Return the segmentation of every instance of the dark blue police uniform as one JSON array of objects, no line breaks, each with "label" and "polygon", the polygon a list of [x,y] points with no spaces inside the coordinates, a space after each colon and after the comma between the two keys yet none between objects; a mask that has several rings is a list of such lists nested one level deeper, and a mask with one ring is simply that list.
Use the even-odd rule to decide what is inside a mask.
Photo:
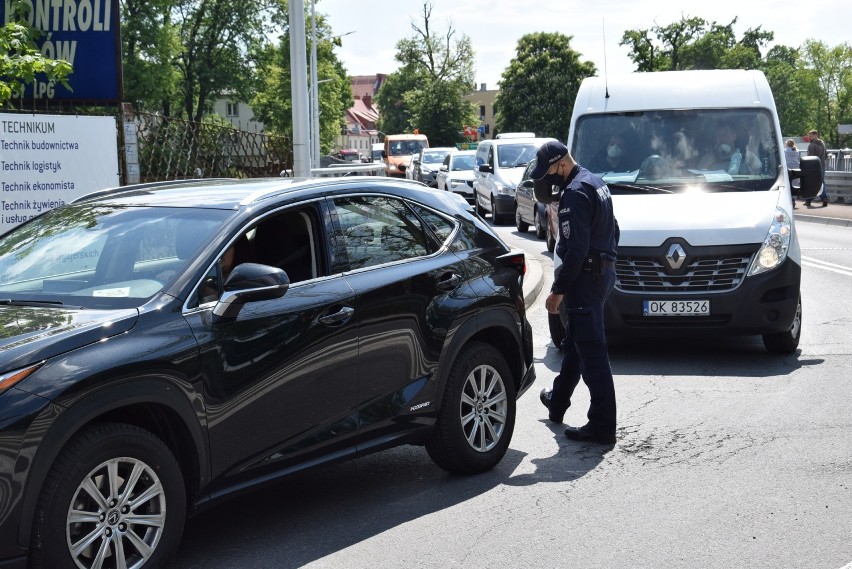
[{"label": "dark blue police uniform", "polygon": [[619,231],[608,187],[600,177],[578,165],[573,168],[563,188],[559,203],[558,216],[560,237],[556,251],[562,262],[551,292],[563,294],[562,309],[566,311],[568,319],[563,347],[563,358],[560,373],[555,378],[549,404],[551,413],[560,416],[570,405],[570,400],[581,376],[589,389],[591,400],[586,430],[604,437],[614,437],[616,426],[616,399],[604,328],[604,304],[615,283],[615,262]]}]

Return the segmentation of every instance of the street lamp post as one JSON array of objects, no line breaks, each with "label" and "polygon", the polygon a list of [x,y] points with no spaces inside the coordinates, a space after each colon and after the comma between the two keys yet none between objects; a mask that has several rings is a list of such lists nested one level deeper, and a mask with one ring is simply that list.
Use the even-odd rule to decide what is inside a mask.
[{"label": "street lamp post", "polygon": [[299,177],[309,176],[311,167],[309,141],[307,75],[304,64],[292,64],[296,62],[305,62],[305,23],[304,4],[303,0],[291,0],[289,6],[290,28],[291,74],[292,119],[293,125],[293,160],[294,176]]}]

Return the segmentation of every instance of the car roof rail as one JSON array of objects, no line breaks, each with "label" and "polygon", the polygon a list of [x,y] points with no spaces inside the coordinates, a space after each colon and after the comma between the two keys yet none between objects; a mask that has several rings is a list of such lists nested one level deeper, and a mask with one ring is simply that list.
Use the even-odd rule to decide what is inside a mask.
[{"label": "car roof rail", "polygon": [[166,180],[126,185],[103,189],[88,193],[69,202],[70,203],[78,203],[111,195],[118,195],[129,192],[173,185],[177,184],[186,185],[201,185],[213,182],[230,181],[235,181],[237,178],[192,178],[194,179],[176,180]]}]

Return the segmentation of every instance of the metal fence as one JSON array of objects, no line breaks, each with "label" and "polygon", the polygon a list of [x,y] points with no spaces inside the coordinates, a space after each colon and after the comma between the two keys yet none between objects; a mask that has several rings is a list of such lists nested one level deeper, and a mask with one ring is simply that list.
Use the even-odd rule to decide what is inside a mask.
[{"label": "metal fence", "polygon": [[140,182],[206,177],[234,177],[238,178],[279,176],[282,171],[292,171],[292,145],[289,138],[262,133],[245,131],[226,126],[207,123],[199,123],[152,113],[137,112],[132,114],[125,113],[122,118],[125,125],[131,124],[135,126],[136,153],[126,153],[127,147],[123,140],[119,153],[122,169],[122,183],[126,183],[127,159],[136,158]]}]

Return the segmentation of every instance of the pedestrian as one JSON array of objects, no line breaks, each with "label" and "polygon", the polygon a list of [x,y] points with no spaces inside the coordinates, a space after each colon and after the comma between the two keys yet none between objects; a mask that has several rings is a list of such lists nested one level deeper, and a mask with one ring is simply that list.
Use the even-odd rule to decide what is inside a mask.
[{"label": "pedestrian", "polygon": [[554,381],[552,390],[543,389],[539,397],[548,410],[550,422],[561,423],[581,376],[589,390],[591,399],[586,426],[566,428],[565,435],[568,439],[612,445],[616,440],[616,399],[604,328],[604,304],[614,285],[616,250],[619,232],[608,187],[600,177],[577,164],[565,146],[557,141],[548,141],[537,150],[537,164],[530,177],[559,187],[561,192],[558,210],[559,238],[556,253],[561,260],[561,266],[546,301],[547,312],[557,314],[562,304],[567,316],[561,368]]},{"label": "pedestrian", "polygon": [[[788,170],[800,168],[800,156],[794,140],[792,138],[786,140],[785,144],[784,153],[786,164]],[[797,191],[794,189],[799,187],[798,181],[794,182],[791,179],[791,192],[793,208],[796,209],[796,197]]]},{"label": "pedestrian", "polygon": [[[820,159],[823,183],[821,191],[818,196],[822,201],[822,207],[828,206],[828,198],[825,183],[825,173],[827,158],[827,151],[824,142],[819,138],[819,133],[815,128],[807,132],[810,140],[807,151],[807,156],[816,156]],[[805,202],[806,207],[811,207],[812,198],[807,198]]]}]

